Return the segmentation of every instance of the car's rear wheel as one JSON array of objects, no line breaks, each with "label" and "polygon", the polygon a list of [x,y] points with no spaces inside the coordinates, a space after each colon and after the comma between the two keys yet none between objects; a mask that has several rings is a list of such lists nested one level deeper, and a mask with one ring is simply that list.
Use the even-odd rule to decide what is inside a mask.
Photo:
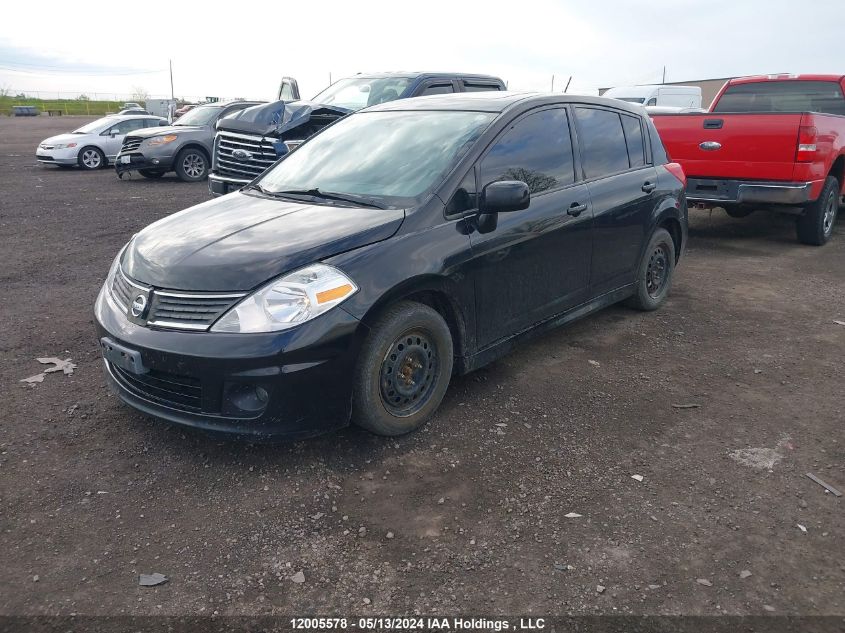
[{"label": "car's rear wheel", "polygon": [[453,363],[453,343],[449,328],[442,316],[429,306],[411,301],[402,301],[385,310],[372,326],[363,345],[355,368],[352,407],[352,418],[354,423],[378,435],[391,436],[401,435],[417,429],[429,419],[444,398],[451,376]]},{"label": "car's rear wheel", "polygon": [[819,198],[806,206],[803,215],[798,218],[796,227],[798,240],[802,243],[810,245],[824,245],[831,237],[838,213],[840,191],[838,179],[831,176],[826,179]]},{"label": "car's rear wheel", "polygon": [[161,178],[164,174],[164,172],[155,170],[143,169],[138,171],[144,178],[153,179],[157,179]]},{"label": "car's rear wheel", "polygon": [[104,154],[99,148],[92,146],[85,146],[79,152],[77,162],[80,167],[87,170],[96,170],[102,168],[106,165],[106,159]]},{"label": "car's rear wheel", "polygon": [[637,270],[635,294],[627,301],[628,305],[636,309],[647,311],[655,310],[665,303],[670,289],[675,267],[675,246],[672,237],[666,229],[658,228],[653,234],[644,253]]},{"label": "car's rear wheel", "polygon": [[755,209],[752,207],[741,205],[728,205],[724,207],[724,208],[727,215],[733,218],[745,218],[753,213]]},{"label": "car's rear wheel", "polygon": [[208,160],[205,154],[202,150],[195,148],[184,148],[177,156],[175,162],[175,170],[180,179],[186,182],[195,182],[203,180],[208,176]]}]

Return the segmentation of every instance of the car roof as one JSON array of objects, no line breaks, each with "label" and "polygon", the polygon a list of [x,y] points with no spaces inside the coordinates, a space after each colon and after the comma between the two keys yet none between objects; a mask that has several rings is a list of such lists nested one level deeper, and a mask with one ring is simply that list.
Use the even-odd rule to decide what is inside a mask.
[{"label": "car roof", "polygon": [[361,73],[348,77],[349,79],[358,78],[387,78],[391,77],[415,79],[439,78],[460,79],[467,79],[489,81],[497,83],[502,83],[501,79],[494,76],[481,74],[452,72],[408,71],[389,71],[391,72],[368,73]]},{"label": "car roof", "polygon": [[457,93],[425,96],[393,101],[369,107],[360,112],[387,111],[433,110],[474,111],[500,113],[515,107],[528,108],[545,105],[575,103],[593,105],[602,105],[628,111],[639,116],[645,114],[642,106],[610,98],[556,93],[492,91],[488,92]]},{"label": "car roof", "polygon": [[114,114],[112,115],[107,115],[102,118],[107,119],[119,120],[121,121],[125,120],[140,119],[140,118],[147,119],[152,118],[165,120],[163,118],[156,115],[148,114],[124,115]]},{"label": "car roof", "polygon": [[727,82],[730,86],[738,84],[789,80],[802,81],[818,81],[841,82],[845,77],[844,75],[824,74],[773,74],[769,75],[761,75],[742,77],[731,79]]}]

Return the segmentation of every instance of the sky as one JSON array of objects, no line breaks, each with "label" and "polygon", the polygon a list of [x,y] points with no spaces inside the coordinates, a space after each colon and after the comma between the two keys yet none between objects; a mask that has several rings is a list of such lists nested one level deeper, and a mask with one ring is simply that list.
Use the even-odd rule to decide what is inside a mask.
[{"label": "sky", "polygon": [[168,65],[172,59],[175,96],[274,99],[281,76],[295,76],[305,99],[313,96],[334,80],[360,72],[420,70],[486,73],[504,78],[511,90],[550,90],[561,91],[571,76],[570,93],[595,94],[602,87],[660,82],[665,65],[667,82],[769,73],[845,73],[841,28],[845,21],[845,0],[814,0],[799,12],[796,0],[596,0],[448,1],[400,2],[278,1],[141,3],[91,0],[84,2],[42,0],[28,3],[6,2],[0,27],[0,91],[80,94],[109,93],[127,96],[138,91],[154,96],[170,96]]}]

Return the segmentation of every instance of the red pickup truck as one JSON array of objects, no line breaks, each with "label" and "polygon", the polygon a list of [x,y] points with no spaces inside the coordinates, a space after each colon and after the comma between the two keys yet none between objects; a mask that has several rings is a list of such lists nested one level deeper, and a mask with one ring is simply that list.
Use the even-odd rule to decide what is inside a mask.
[{"label": "red pickup truck", "polygon": [[773,75],[741,78],[728,81],[715,98],[707,113],[651,115],[671,159],[681,164],[688,178],[687,199],[698,206],[722,207],[733,217],[743,217],[759,208],[775,208],[797,214],[797,235],[800,242],[815,245],[825,244],[832,233],[845,188],[845,76],[825,75]]}]

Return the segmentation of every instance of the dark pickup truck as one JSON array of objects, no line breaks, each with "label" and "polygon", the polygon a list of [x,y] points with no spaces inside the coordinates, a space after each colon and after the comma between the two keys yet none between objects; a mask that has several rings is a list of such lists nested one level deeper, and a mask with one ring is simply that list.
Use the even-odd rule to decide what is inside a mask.
[{"label": "dark pickup truck", "polygon": [[337,81],[309,101],[301,100],[296,82],[288,78],[283,79],[276,102],[247,108],[218,122],[211,172],[208,179],[210,194],[218,196],[240,189],[313,134],[344,116],[366,107],[405,98],[439,94],[507,90],[504,82],[496,77],[474,74],[446,73],[395,72],[366,75],[358,75]]},{"label": "dark pickup truck", "polygon": [[688,177],[687,200],[699,207],[723,207],[731,217],[742,217],[762,207],[797,214],[797,237],[801,243],[821,246],[830,238],[845,189],[845,75],[773,75],[733,79],[726,83],[705,114],[653,114],[652,119],[672,159],[681,164]]}]

